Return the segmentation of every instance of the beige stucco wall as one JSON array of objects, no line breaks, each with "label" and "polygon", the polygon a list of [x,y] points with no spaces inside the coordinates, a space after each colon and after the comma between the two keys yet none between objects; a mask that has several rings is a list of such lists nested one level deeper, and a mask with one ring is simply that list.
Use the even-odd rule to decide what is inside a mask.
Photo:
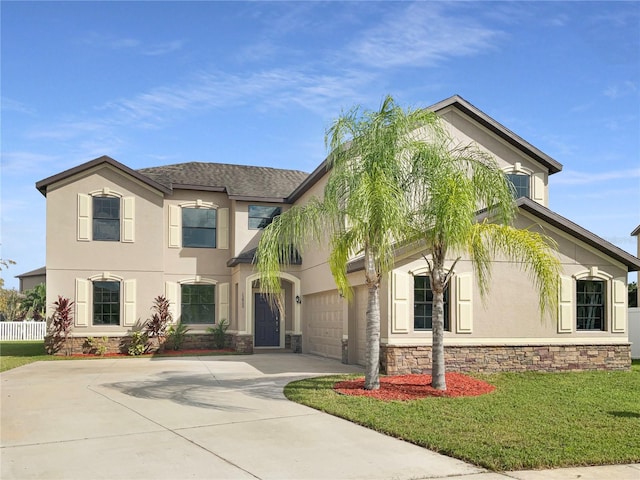
[{"label": "beige stucco wall", "polygon": [[[483,299],[480,294],[480,289],[474,275],[471,262],[463,258],[457,262],[450,286],[450,301],[449,306],[451,330],[444,333],[446,345],[478,344],[592,342],[618,343],[628,341],[628,330],[612,333],[612,285],[613,281],[626,282],[626,268],[588,245],[574,239],[550,225],[540,226],[529,214],[520,214],[515,223],[517,227],[546,232],[558,243],[557,255],[562,265],[562,276],[587,275],[592,270],[609,279],[608,286],[606,331],[575,331],[575,324],[571,333],[560,333],[555,319],[548,315],[541,317],[539,310],[539,298],[531,279],[515,265],[504,259],[496,258],[492,266],[492,278],[489,284],[489,294]],[[456,276],[469,275],[473,276],[472,293],[473,315],[471,332],[461,333],[456,331],[458,317],[457,304]],[[383,333],[383,342],[394,345],[431,344],[431,331],[413,331],[413,313],[408,320],[409,331],[405,333],[393,333],[392,327],[391,308],[384,312],[389,320]],[[416,254],[408,256],[397,265],[396,271],[401,273],[424,272],[426,262]],[[413,301],[413,290],[407,299],[412,313]],[[452,255],[447,262],[447,266],[451,266],[455,259]]]},{"label": "beige stucco wall", "polygon": [[[104,164],[47,187],[47,249],[46,253],[48,316],[52,313],[51,304],[59,295],[75,300],[75,278],[87,279],[105,272],[124,280],[137,279],[136,302],[138,317],[146,320],[154,297],[164,292],[162,279],[163,271],[163,244],[157,240],[163,238],[162,205],[162,196],[136,180]],[[86,194],[106,187],[126,197],[135,197],[135,241],[131,243],[106,241],[78,241],[77,234],[78,194]],[[85,331],[90,335],[101,335],[106,327],[77,327],[76,332]],[[128,328],[107,327],[109,333]]]},{"label": "beige stucco wall", "polygon": [[548,181],[548,169],[543,166],[503,140],[493,134],[476,122],[452,107],[439,113],[446,129],[454,140],[453,146],[466,145],[474,143],[483,151],[493,156],[496,160],[499,167],[509,173],[513,166],[520,164],[520,173],[526,172],[531,175],[535,173],[541,173],[544,186],[544,193],[540,203],[547,207],[549,202]]},{"label": "beige stucco wall", "polygon": [[[169,230],[167,221],[170,205],[180,205],[186,202],[192,202],[199,199],[203,202],[209,202],[221,208],[229,208],[230,203],[226,194],[218,192],[207,192],[187,190],[176,190],[173,194],[165,199],[162,215],[163,233],[159,238],[163,238],[164,242],[160,245],[164,262],[163,271],[176,277],[174,281],[181,276],[192,276],[197,275],[206,276],[222,282],[228,282],[230,274],[226,265],[227,260],[231,257],[231,250],[218,248],[189,248],[185,247],[175,248],[168,248],[168,240]],[[159,221],[157,214],[155,221]],[[156,238],[155,243],[160,243]]]}]

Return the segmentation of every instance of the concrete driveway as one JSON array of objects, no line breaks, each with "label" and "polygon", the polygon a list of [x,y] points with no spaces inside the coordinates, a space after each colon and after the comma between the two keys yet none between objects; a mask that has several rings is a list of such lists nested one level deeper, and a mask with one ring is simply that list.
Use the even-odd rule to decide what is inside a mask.
[{"label": "concrete driveway", "polygon": [[1,476],[2,480],[19,479],[394,479],[430,478],[481,473],[481,469],[380,434],[348,422],[286,400],[282,393],[283,387],[292,380],[316,375],[360,371],[357,367],[343,365],[336,361],[310,356],[278,353],[247,356],[108,359],[35,363],[0,374],[2,390],[1,421]]}]

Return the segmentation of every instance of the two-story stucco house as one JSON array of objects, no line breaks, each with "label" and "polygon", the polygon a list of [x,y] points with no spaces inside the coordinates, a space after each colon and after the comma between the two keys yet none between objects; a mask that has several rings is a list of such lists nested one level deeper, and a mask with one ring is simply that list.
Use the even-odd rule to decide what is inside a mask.
[{"label": "two-story stucco house", "polygon": [[[364,363],[366,294],[364,275],[356,258],[348,267],[355,297],[348,303],[336,289],[328,266],[326,245],[308,249],[281,275],[286,297],[282,311],[272,312],[260,293],[259,278],[252,261],[261,231],[279,212],[322,194],[328,173],[324,162],[313,173],[257,167],[208,163],[188,163],[136,170],[105,156],[42,180],[36,184],[47,201],[47,298],[69,297],[76,303],[72,345],[78,352],[85,337],[107,336],[113,338],[113,348],[150,314],[153,298],[162,294],[170,300],[175,320],[186,323],[195,337],[221,320],[229,321],[230,344],[242,353],[264,348],[285,348],[339,359],[349,363]],[[496,258],[489,298],[482,303],[469,260],[458,260],[446,296],[446,352],[449,369],[494,371],[498,370],[628,368],[630,359],[627,318],[627,272],[640,270],[640,260],[548,209],[548,176],[561,172],[561,165],[457,95],[431,107],[443,120],[451,135],[463,144],[473,142],[494,156],[517,189],[519,211],[516,226],[544,231],[557,241],[562,270],[558,320],[540,320],[536,293],[527,277],[514,265]],[[381,362],[386,373],[415,372],[430,369],[431,321],[431,294],[425,263],[418,251],[399,250],[393,272],[384,280],[381,295]]]}]

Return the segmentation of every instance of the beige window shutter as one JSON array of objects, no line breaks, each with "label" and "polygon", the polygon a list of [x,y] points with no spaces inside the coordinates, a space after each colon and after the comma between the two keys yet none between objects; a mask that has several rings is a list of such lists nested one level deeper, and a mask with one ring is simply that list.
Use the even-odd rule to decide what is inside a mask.
[{"label": "beige window shutter", "polygon": [[90,312],[91,312],[90,303],[90,294],[91,282],[88,280],[76,278],[75,283],[75,326],[84,327],[89,326]]},{"label": "beige window shutter", "polygon": [[230,323],[229,312],[229,283],[223,283],[217,285],[218,307],[218,321],[225,320]]},{"label": "beige window shutter", "polygon": [[165,284],[165,297],[170,303],[169,310],[172,316],[174,324],[178,321],[179,312],[178,305],[179,300],[180,302],[179,291],[179,285],[175,282],[171,282],[167,281]]},{"label": "beige window shutter", "polygon": [[77,241],[91,241],[92,209],[92,197],[85,194],[78,194],[77,203],[78,214],[77,217]]},{"label": "beige window shutter", "polygon": [[174,205],[169,205],[169,216],[168,223],[169,227],[168,236],[168,244],[169,248],[179,248],[181,243],[181,207]]},{"label": "beige window shutter", "polygon": [[217,213],[217,249],[229,249],[229,208],[218,208]]},{"label": "beige window shutter", "polygon": [[463,273],[455,276],[456,296],[456,333],[472,333],[473,329],[473,277],[471,273]]},{"label": "beige window shutter", "polygon": [[124,310],[123,326],[134,326],[136,322],[137,318],[136,311],[136,279],[124,280],[124,292],[123,296]]},{"label": "beige window shutter", "polygon": [[558,333],[569,333],[573,332],[575,315],[574,292],[574,288],[575,282],[573,278],[568,276],[561,276],[560,279],[559,305],[558,320]]},{"label": "beige window shutter", "polygon": [[135,241],[135,197],[123,197],[123,216],[122,220],[123,230],[122,241],[127,243],[131,243]]},{"label": "beige window shutter", "polygon": [[394,271],[391,276],[392,284],[392,304],[391,333],[409,333],[409,323],[410,313],[409,306],[410,296],[413,280],[413,276],[407,273],[398,271]]},{"label": "beige window shutter", "polygon": [[544,172],[537,172],[532,175],[532,199],[537,202],[544,205],[545,195],[545,189]]},{"label": "beige window shutter", "polygon": [[614,333],[623,333],[626,331],[627,317],[627,304],[626,299],[628,294],[626,283],[615,278],[613,281],[613,287],[612,298],[613,296],[611,331]]}]

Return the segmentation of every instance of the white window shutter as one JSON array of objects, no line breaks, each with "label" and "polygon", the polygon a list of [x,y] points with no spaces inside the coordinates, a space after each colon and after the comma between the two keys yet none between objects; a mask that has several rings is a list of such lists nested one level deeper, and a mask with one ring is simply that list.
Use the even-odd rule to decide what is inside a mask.
[{"label": "white window shutter", "polygon": [[217,249],[229,249],[229,208],[218,208],[217,213]]},{"label": "white window shutter", "polygon": [[404,272],[394,271],[391,276],[392,290],[391,328],[391,333],[409,333],[409,307],[410,293],[412,286],[413,276]]},{"label": "white window shutter", "polygon": [[230,323],[229,312],[229,283],[224,283],[217,286],[218,294],[218,322],[224,320]]},{"label": "white window shutter", "polygon": [[623,333],[626,331],[627,317],[627,305],[626,298],[628,294],[627,291],[627,287],[625,282],[615,279],[613,282],[613,303],[612,314],[611,331],[614,333]]},{"label": "white window shutter", "polygon": [[135,241],[135,197],[123,197],[123,216],[122,220],[123,230],[122,241],[127,243],[131,243]]},{"label": "white window shutter", "polygon": [[124,280],[124,296],[123,294],[124,311],[123,326],[134,326],[137,320],[136,315],[136,279]]},{"label": "white window shutter", "polygon": [[169,248],[179,248],[181,243],[181,207],[174,205],[169,205],[169,219],[168,223],[169,227],[168,238],[168,244]]},{"label": "white window shutter", "polygon": [[175,282],[165,282],[165,297],[169,302],[169,310],[172,316],[174,324],[178,321],[179,311],[178,307],[180,299],[179,294],[179,285]]},{"label": "white window shutter", "polygon": [[89,321],[91,308],[89,303],[90,299],[90,294],[91,282],[88,280],[76,278],[75,283],[75,326],[84,327],[89,326]]},{"label": "white window shutter", "polygon": [[574,314],[575,310],[574,299],[574,288],[575,282],[573,278],[568,276],[561,276],[560,279],[559,305],[558,320],[558,333],[570,333],[573,331],[574,323]]},{"label": "white window shutter", "polygon": [[473,327],[473,278],[471,273],[457,274],[455,278],[456,292],[456,333],[472,333]]},{"label": "white window shutter", "polygon": [[532,175],[532,199],[537,202],[544,205],[545,195],[545,185],[544,176],[545,176],[543,172],[537,172]]},{"label": "white window shutter", "polygon": [[92,197],[85,194],[78,194],[78,203],[77,207],[78,211],[77,222],[77,241],[91,241],[92,209]]}]

